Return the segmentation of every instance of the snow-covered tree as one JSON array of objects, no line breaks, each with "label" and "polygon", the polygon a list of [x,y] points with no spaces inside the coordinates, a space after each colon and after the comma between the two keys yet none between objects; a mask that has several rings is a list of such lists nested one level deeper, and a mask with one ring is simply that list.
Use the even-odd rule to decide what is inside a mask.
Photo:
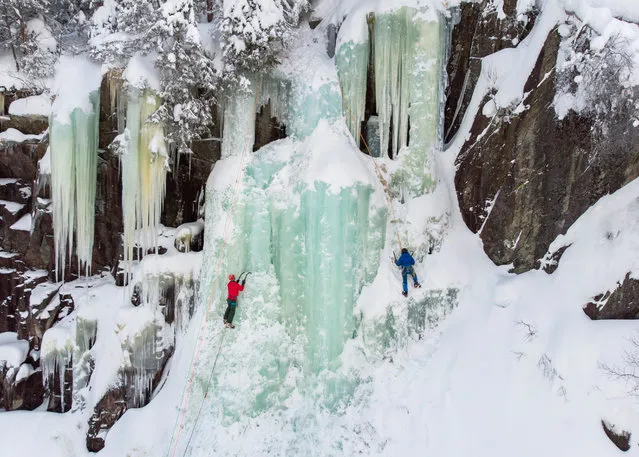
[{"label": "snow-covered tree", "polygon": [[155,1],[149,0],[108,0],[96,10],[91,20],[90,35],[91,54],[100,61],[125,65],[128,59],[136,53],[146,54],[154,50],[159,46],[158,23],[161,19],[161,13]]},{"label": "snow-covered tree", "polygon": [[231,74],[239,70],[256,71],[271,67],[277,62],[278,54],[286,45],[291,35],[292,29],[298,25],[300,16],[309,6],[307,0],[223,0],[223,17],[221,26],[223,55],[227,73]]},{"label": "snow-covered tree", "polygon": [[9,49],[13,56],[18,70],[21,70],[22,47],[28,40],[29,35],[27,26],[30,19],[45,11],[48,4],[47,0],[2,0],[0,3],[0,49]]},{"label": "snow-covered tree", "polygon": [[164,102],[157,115],[167,124],[169,142],[178,153],[189,153],[191,140],[200,137],[212,123],[212,109],[215,102],[214,93],[217,88],[218,78],[211,59],[202,48],[196,22],[196,17],[193,0],[172,0],[165,3],[161,10],[161,20],[155,25],[159,38],[159,54],[156,63],[161,75],[161,92]]}]

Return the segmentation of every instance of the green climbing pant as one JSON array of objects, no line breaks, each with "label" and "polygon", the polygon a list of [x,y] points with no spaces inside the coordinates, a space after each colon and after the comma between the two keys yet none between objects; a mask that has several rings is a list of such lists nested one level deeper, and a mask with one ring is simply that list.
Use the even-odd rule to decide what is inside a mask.
[{"label": "green climbing pant", "polygon": [[227,322],[232,323],[235,313],[237,304],[237,300],[231,300],[227,299],[227,307],[226,311],[224,315],[224,321]]}]

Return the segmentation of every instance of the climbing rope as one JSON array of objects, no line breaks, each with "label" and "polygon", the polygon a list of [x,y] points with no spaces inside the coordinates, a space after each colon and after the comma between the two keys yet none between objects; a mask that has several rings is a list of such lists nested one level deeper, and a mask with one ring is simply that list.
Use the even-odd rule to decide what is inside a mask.
[{"label": "climbing rope", "polygon": [[204,402],[207,397],[219,355],[224,342],[224,338],[227,332],[223,330],[220,344],[216,355],[215,360],[208,379],[204,392],[204,396],[201,403],[188,439],[183,455],[185,456],[188,450],[195,430],[202,410],[204,405]]},{"label": "climbing rope", "polygon": [[[384,177],[380,168],[372,154],[368,145],[360,129],[359,135],[366,149],[366,151],[373,163],[379,180],[385,188],[388,202],[390,208],[392,220],[396,220],[393,204],[393,200],[391,191],[387,181]],[[352,113],[343,93],[342,87],[338,80],[338,84],[342,97],[343,104],[352,120],[353,125],[357,125],[357,120]],[[400,237],[399,232],[396,227],[394,227],[399,247],[403,249],[403,244]]]},{"label": "climbing rope", "polygon": [[[202,333],[209,316],[221,268],[223,256],[228,243],[228,239],[236,205],[239,193],[240,184],[244,173],[244,167],[246,156],[250,141],[251,135],[247,131],[246,142],[242,155],[239,169],[235,184],[234,196],[232,202],[231,208],[226,225],[222,244],[219,255],[216,269],[210,294],[207,300],[207,305],[202,325],[200,327],[198,335],[198,343],[190,363],[191,368],[188,382],[185,384],[180,402],[182,408],[182,412],[176,419],[168,449],[174,441],[173,451],[170,453],[171,457],[175,457],[181,433],[184,426],[184,422],[192,390],[196,366],[204,339]],[[257,113],[257,106],[262,84],[262,76],[257,86],[253,110]],[[217,360],[217,355],[214,366]]]}]

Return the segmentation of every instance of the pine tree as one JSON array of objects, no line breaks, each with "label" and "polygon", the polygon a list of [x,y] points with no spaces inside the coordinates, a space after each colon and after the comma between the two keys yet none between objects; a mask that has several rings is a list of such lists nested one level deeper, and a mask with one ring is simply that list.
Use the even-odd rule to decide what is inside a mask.
[{"label": "pine tree", "polygon": [[161,19],[160,10],[155,6],[156,2],[152,0],[113,0],[98,8],[92,18],[90,29],[90,37],[91,53],[93,57],[104,62],[125,65],[129,58],[136,53],[146,54],[154,50],[159,44],[159,40],[157,24]]},{"label": "pine tree", "polygon": [[222,48],[226,73],[233,74],[242,71],[252,72],[272,67],[278,60],[278,55],[287,44],[293,29],[298,25],[301,14],[308,8],[308,0],[224,0],[223,9],[223,17],[221,26],[222,38]]},{"label": "pine tree", "polygon": [[167,126],[169,143],[177,153],[191,153],[191,141],[206,133],[208,128],[212,123],[212,111],[215,101],[214,94],[218,85],[218,78],[211,59],[202,48],[196,23],[193,0],[168,1],[163,7],[161,14],[162,19],[156,25],[160,45],[156,66],[160,69],[161,81],[161,92],[164,102],[157,115]]}]

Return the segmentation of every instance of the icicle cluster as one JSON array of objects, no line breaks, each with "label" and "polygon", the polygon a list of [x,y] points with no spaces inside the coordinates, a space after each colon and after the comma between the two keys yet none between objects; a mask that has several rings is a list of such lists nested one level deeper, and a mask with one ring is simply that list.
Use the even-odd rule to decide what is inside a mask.
[{"label": "icicle cluster", "polygon": [[74,401],[81,401],[78,397],[78,392],[87,387],[92,373],[93,365],[92,355],[90,351],[97,337],[97,319],[78,315],[76,319],[75,332],[75,345],[73,369],[73,379]]},{"label": "icicle cluster", "polygon": [[396,157],[400,149],[407,145],[408,135],[408,111],[410,103],[410,85],[412,77],[413,51],[416,34],[412,19],[415,12],[413,8],[403,7],[391,13],[376,16],[374,28],[374,60],[376,103],[380,122],[380,149],[385,156],[390,139],[393,157]]},{"label": "icicle cluster", "polygon": [[45,332],[42,343],[41,354],[41,365],[43,372],[43,377],[45,388],[51,396],[56,390],[56,386],[59,386],[61,406],[61,411],[66,411],[71,406],[65,404],[65,374],[67,369],[73,362],[74,346],[74,342],[68,329],[61,327],[53,327]]},{"label": "icicle cluster", "polygon": [[286,124],[288,121],[290,82],[281,80],[272,76],[268,75],[263,77],[260,89],[260,97],[258,105],[258,110],[270,102],[271,108],[271,115],[281,122]]},{"label": "icicle cluster", "polygon": [[80,270],[84,269],[85,274],[89,274],[93,251],[96,180],[97,176],[97,159],[99,116],[99,91],[93,91],[89,97],[90,101],[89,106],[75,108],[68,118],[56,116],[55,105],[50,121],[51,183],[53,213],[54,239],[56,254],[56,275],[65,270],[67,253],[72,254],[74,246],[74,237],[77,241],[76,250]]},{"label": "icicle cluster", "polygon": [[245,149],[251,150],[255,142],[255,124],[256,110],[255,97],[254,93],[235,93],[227,102],[224,107],[223,126],[223,136],[221,156],[223,159],[235,156],[241,155]]},{"label": "icicle cluster", "polygon": [[[365,119],[367,76],[370,55],[370,46],[365,16],[360,15],[350,16],[342,26],[338,40],[338,48],[335,56],[335,60],[342,92],[344,112],[347,124],[357,144],[359,143],[361,124]],[[358,31],[358,37],[354,39],[345,34]]]},{"label": "icicle cluster", "polygon": [[166,175],[168,168],[168,158],[163,125],[149,122],[149,118],[161,104],[161,99],[148,89],[142,90],[133,87],[129,89],[127,108],[127,127],[128,139],[122,159],[122,189],[124,262],[127,279],[130,278],[130,264],[133,257],[133,250],[136,244],[140,246],[144,252],[156,246],[158,228],[165,195]]}]

